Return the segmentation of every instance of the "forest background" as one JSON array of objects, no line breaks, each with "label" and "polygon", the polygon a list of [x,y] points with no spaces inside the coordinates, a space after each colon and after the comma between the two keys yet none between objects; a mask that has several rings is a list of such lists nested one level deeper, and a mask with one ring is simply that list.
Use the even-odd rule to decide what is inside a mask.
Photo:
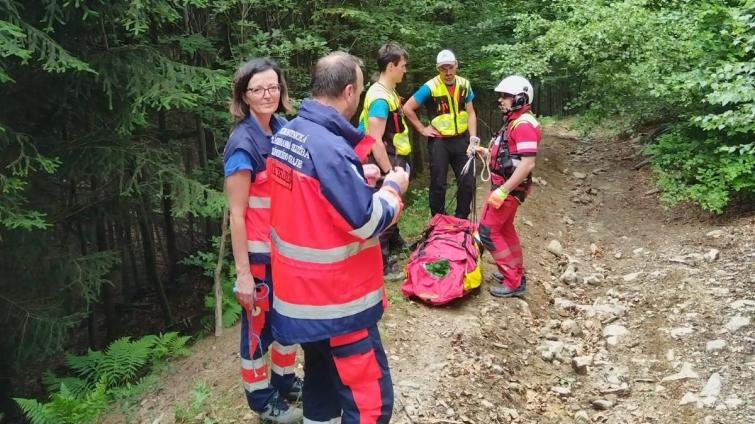
[{"label": "forest background", "polygon": [[[181,352],[186,340],[173,334],[129,341],[120,337],[179,331],[190,335],[212,327],[212,285],[225,202],[222,190],[222,149],[233,123],[227,108],[233,70],[252,56],[273,56],[285,70],[295,105],[308,95],[310,67],[317,58],[333,50],[346,50],[364,59],[368,76],[376,72],[375,51],[386,41],[396,41],[410,52],[409,71],[398,92],[406,97],[434,74],[434,57],[441,48],[453,48],[461,62],[460,74],[472,80],[484,140],[501,126],[492,88],[505,74],[520,73],[536,83],[535,111],[542,116],[575,116],[588,141],[596,128],[613,138],[641,138],[665,202],[692,203],[714,214],[753,200],[755,182],[755,1],[692,0],[478,1],[454,0],[377,1],[211,0],[0,0],[0,306],[0,396],[6,419],[19,415],[11,396],[44,399],[56,392],[60,399],[106,399],[138,374],[138,366]],[[144,356],[133,364],[133,375],[103,376],[102,359],[114,347]],[[414,134],[413,171],[421,173],[425,168],[424,140]],[[222,317],[228,326],[237,319],[239,310],[230,295],[225,298]],[[226,262],[220,277],[228,295],[234,275]],[[68,366],[78,377],[63,381]]]}]

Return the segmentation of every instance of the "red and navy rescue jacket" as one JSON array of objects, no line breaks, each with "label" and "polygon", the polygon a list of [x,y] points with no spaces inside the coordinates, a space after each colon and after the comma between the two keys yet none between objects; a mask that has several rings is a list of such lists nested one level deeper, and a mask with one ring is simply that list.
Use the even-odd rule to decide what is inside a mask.
[{"label": "red and navy rescue jacket", "polygon": [[[270,208],[269,179],[266,162],[271,150],[271,145],[269,137],[262,129],[254,117],[250,115],[237,124],[231,134],[224,150],[224,163],[238,149],[244,150],[251,157],[253,169],[249,191],[248,204],[245,215],[245,223],[250,264],[252,264],[252,272],[255,277],[262,279],[266,278],[264,266],[254,266],[270,264]],[[274,133],[282,128],[288,122],[285,118],[274,115],[271,120],[271,127]]]},{"label": "red and navy rescue jacket", "polygon": [[[501,186],[510,175],[501,174],[512,173],[523,157],[537,155],[541,137],[541,127],[534,115],[530,112],[531,106],[526,105],[520,109],[508,114],[505,127],[498,132],[491,143],[490,169],[492,173],[491,184],[495,187]],[[531,174],[512,192],[521,202],[529,194],[531,187]],[[511,161],[512,168],[506,170],[501,168],[499,161],[503,148],[503,143],[506,143]]]},{"label": "red and navy rescue jacket", "polygon": [[326,339],[369,327],[377,322],[383,314],[385,297],[381,253],[377,236],[398,219],[402,206],[399,193],[389,183],[377,191],[366,183],[359,155],[360,143],[373,143],[333,108],[313,100],[305,100],[301,106],[300,113],[273,137],[268,169],[270,174],[272,262],[273,279],[275,283],[272,320],[274,338],[284,344],[302,343]]}]

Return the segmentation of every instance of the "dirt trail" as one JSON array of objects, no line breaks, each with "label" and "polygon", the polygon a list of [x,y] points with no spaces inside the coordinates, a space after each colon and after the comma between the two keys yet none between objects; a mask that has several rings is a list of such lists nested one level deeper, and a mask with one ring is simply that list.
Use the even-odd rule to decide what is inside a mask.
[{"label": "dirt trail", "polygon": [[[517,219],[524,246],[529,285],[526,299],[499,300],[488,295],[486,282],[482,290],[446,308],[432,308],[402,299],[398,282],[388,284],[392,306],[381,323],[393,375],[396,398],[393,422],[398,423],[734,423],[755,423],[755,269],[755,216],[710,220],[684,210],[665,211],[650,190],[647,171],[634,171],[634,146],[626,142],[581,143],[557,126],[548,129],[538,161],[535,192],[521,208]],[[255,415],[248,411],[238,380],[237,327],[217,339],[209,338],[198,342],[189,358],[177,362],[162,376],[160,385],[123,413],[113,413],[104,422],[173,423],[176,407],[191,405],[195,383],[204,382],[211,393],[197,410],[195,422],[255,423]],[[489,276],[494,266],[485,255],[485,274]],[[546,248],[553,239],[560,242],[561,252],[556,247]],[[573,359],[590,365],[575,369]],[[482,204],[485,189],[480,189],[478,204]]]}]

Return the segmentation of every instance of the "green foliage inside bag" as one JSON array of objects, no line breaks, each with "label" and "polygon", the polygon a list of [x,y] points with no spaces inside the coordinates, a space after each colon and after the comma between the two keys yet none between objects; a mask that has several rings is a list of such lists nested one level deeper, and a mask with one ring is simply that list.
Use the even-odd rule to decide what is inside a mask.
[{"label": "green foliage inside bag", "polygon": [[438,261],[430,262],[424,264],[425,269],[433,275],[437,277],[443,277],[447,275],[450,269],[450,265],[448,259],[443,259]]}]

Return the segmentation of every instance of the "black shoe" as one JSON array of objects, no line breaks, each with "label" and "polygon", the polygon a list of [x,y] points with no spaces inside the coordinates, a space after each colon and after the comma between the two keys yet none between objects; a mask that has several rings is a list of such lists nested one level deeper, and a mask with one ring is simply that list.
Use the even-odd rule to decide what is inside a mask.
[{"label": "black shoe", "polygon": [[392,253],[398,253],[408,249],[408,244],[399,233],[398,237],[392,238],[389,242],[389,248]]},{"label": "black shoe", "polygon": [[302,399],[303,387],[303,380],[297,376],[288,392],[286,393],[285,398],[289,401],[296,402]]},{"label": "black shoe", "polygon": [[497,283],[502,284],[504,280],[504,277],[502,273],[497,271],[495,271],[492,275],[493,278]]},{"label": "black shoe", "polygon": [[521,297],[525,294],[526,290],[526,277],[523,276],[520,283],[519,287],[515,289],[508,288],[508,287],[502,284],[497,284],[490,288],[490,292],[493,296],[500,297]]}]

